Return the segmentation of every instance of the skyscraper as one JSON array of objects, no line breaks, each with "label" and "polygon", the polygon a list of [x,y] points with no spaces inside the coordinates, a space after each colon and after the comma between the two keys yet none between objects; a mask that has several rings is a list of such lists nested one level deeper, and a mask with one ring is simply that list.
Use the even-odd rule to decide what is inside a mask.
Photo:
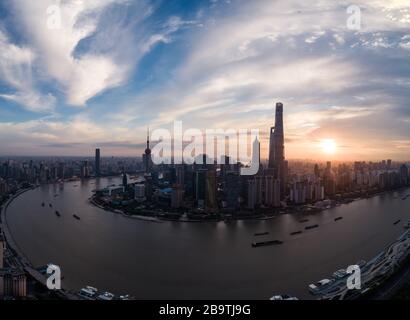
[{"label": "skyscraper", "polygon": [[247,208],[252,210],[255,209],[256,205],[256,184],[255,179],[250,179],[246,182],[248,182],[247,189]]},{"label": "skyscraper", "polygon": [[146,201],[145,186],[144,184],[136,184],[134,188],[135,196],[135,200],[138,202],[142,202]]},{"label": "skyscraper", "polygon": [[176,183],[182,186],[183,187],[185,183],[185,165],[183,164],[179,164],[181,165],[176,165],[175,169],[176,173]]},{"label": "skyscraper", "polygon": [[232,172],[227,172],[224,177],[224,192],[226,204],[228,208],[233,209],[237,209],[239,208],[241,192],[241,188],[242,186],[239,174],[231,171]]},{"label": "skyscraper", "polygon": [[280,205],[280,181],[276,179],[276,181],[273,176],[269,176],[265,176],[265,205],[269,207],[279,207]]},{"label": "skyscraper", "polygon": [[331,166],[331,162],[329,161],[327,161],[326,166],[326,170],[325,175],[331,175],[331,169],[332,171]]},{"label": "skyscraper", "polygon": [[409,173],[407,165],[403,164],[400,168],[399,170],[400,176],[400,181],[402,185],[407,185],[409,176]]},{"label": "skyscraper", "polygon": [[257,165],[258,167],[257,173],[261,175],[262,169],[260,158],[260,143],[257,137],[255,137],[255,139],[253,143],[252,154],[252,166]]},{"label": "skyscraper", "polygon": [[276,106],[275,122],[275,126],[271,128],[270,133],[269,161],[268,167],[274,170],[274,177],[280,181],[281,198],[283,198],[285,191],[285,180],[286,176],[285,167],[284,142],[284,137],[283,114],[283,103],[277,103]]},{"label": "skyscraper", "polygon": [[124,188],[127,188],[128,184],[128,180],[127,176],[125,172],[123,172],[122,180],[122,184]]},{"label": "skyscraper", "polygon": [[212,212],[213,212],[218,209],[217,208],[217,200],[216,195],[217,189],[216,170],[212,169],[206,172],[206,191],[205,204],[207,211]]},{"label": "skyscraper", "polygon": [[81,173],[81,178],[88,178],[89,176],[89,164],[88,160],[84,160],[82,164],[80,170],[81,168],[80,175]]},{"label": "skyscraper", "polygon": [[171,199],[171,207],[174,208],[181,208],[183,205],[184,197],[184,193],[183,186],[179,184],[174,184],[172,188]]},{"label": "skyscraper", "polygon": [[195,198],[197,203],[197,207],[200,208],[204,209],[205,207],[206,187],[206,180],[207,170],[205,169],[200,169],[196,171],[195,190]]},{"label": "skyscraper", "polygon": [[95,151],[95,176],[99,177],[101,173],[100,168],[100,149],[97,148]]}]

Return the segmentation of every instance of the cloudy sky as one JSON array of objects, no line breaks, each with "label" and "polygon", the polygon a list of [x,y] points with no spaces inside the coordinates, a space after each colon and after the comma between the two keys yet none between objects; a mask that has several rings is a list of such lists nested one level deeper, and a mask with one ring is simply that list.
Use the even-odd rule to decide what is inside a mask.
[{"label": "cloudy sky", "polygon": [[[183,121],[184,128],[260,128],[262,135],[262,153],[266,153],[266,136],[274,120],[274,103],[281,100],[285,106],[286,157],[306,159],[376,160],[387,158],[410,161],[410,5],[408,0],[297,1],[293,0],[179,0],[174,1],[160,0],[1,0],[0,5],[0,155],[89,155],[94,147],[101,147],[104,155],[141,155],[147,124],[152,128],[166,128],[175,120]],[[361,29],[353,30],[346,25],[349,18],[347,8],[353,4],[361,7]],[[333,139],[337,145],[337,153],[331,156],[322,152],[320,146],[322,139]]]}]

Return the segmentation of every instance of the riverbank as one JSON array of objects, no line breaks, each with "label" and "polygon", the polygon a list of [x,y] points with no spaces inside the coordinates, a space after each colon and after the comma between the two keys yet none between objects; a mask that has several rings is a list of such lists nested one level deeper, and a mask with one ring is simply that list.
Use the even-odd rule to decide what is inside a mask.
[{"label": "riverbank", "polygon": [[[28,259],[23,252],[14,239],[9,229],[7,222],[7,210],[10,204],[20,196],[26,192],[34,190],[40,186],[33,187],[22,190],[19,191],[6,201],[6,203],[2,207],[0,215],[1,219],[0,224],[0,229],[2,230],[4,237],[6,241],[7,248],[11,253],[13,257],[19,268],[23,270],[35,281],[41,286],[46,288],[47,278],[37,270],[35,268]],[[57,291],[53,292],[57,298],[64,299],[69,299],[74,300],[78,298],[63,287],[62,289]]]},{"label": "riverbank", "polygon": [[[392,192],[396,192],[408,188],[408,186],[395,189],[375,192],[363,194],[356,198],[345,198],[341,200],[330,200],[332,203],[324,207],[319,208],[319,207],[308,205],[290,207],[283,208],[270,215],[262,214],[251,214],[251,213],[235,215],[222,213],[214,214],[210,216],[204,215],[199,219],[200,215],[196,218],[191,218],[190,215],[195,217],[196,213],[188,213],[180,214],[172,212],[163,211],[162,207],[157,209],[161,212],[159,213],[152,213],[153,210],[141,209],[142,213],[146,213],[146,215],[132,214],[126,212],[126,210],[115,208],[99,203],[98,198],[95,194],[89,198],[89,202],[93,205],[101,209],[114,213],[119,214],[125,217],[151,222],[159,223],[165,221],[188,223],[212,223],[224,221],[227,222],[231,221],[264,220],[268,220],[273,219],[282,214],[294,214],[298,213],[305,214],[315,214],[344,205],[347,205],[353,202],[371,198]],[[406,195],[403,200],[407,199],[410,195]]]},{"label": "riverbank", "polygon": [[121,210],[108,208],[100,204],[92,197],[89,198],[89,203],[105,211],[108,211],[117,214],[119,214],[127,218],[129,218],[139,220],[150,222],[161,223],[162,221],[154,217],[141,216],[137,215],[129,215],[125,213],[125,212]]},{"label": "riverbank", "polygon": [[[161,208],[161,213],[155,213],[155,216],[143,215],[128,214],[123,210],[117,209],[102,205],[98,201],[95,196],[89,197],[89,203],[103,210],[121,215],[128,218],[132,218],[145,221],[159,223],[167,221],[175,222],[190,223],[212,223],[224,221],[226,222],[233,221],[258,220],[267,220],[274,219],[277,215],[266,216],[266,215],[245,215],[237,217],[233,217],[232,215],[227,215],[219,214],[217,218],[210,217],[205,217],[201,219],[193,219],[188,217],[188,214],[178,215],[178,218],[171,218],[177,214],[170,212],[164,212]],[[148,210],[145,212],[149,212]]]}]

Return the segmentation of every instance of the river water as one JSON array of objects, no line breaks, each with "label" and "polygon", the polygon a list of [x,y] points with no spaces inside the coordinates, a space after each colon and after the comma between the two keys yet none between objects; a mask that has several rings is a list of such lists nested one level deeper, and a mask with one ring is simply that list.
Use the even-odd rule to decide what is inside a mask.
[{"label": "river water", "polygon": [[[121,178],[102,178],[100,179],[45,185],[23,194],[11,203],[6,212],[7,225],[16,243],[35,268],[51,262],[60,266],[64,277],[63,286],[73,290],[89,285],[118,294],[131,294],[140,299],[267,299],[275,294],[287,293],[303,298],[311,298],[307,289],[309,284],[329,276],[335,271],[363,259],[368,260],[381,251],[404,232],[403,226],[410,218],[410,198],[402,200],[403,196],[410,193],[410,189],[384,194],[337,207],[314,215],[288,214],[264,221],[240,221],[212,223],[186,223],[170,222],[156,223],[132,219],[97,208],[87,202],[94,189],[120,183]],[[253,248],[251,244],[255,239],[260,240],[278,239],[284,241],[283,245]],[[319,223],[319,228],[306,231],[305,226]],[[269,232],[269,236],[255,237],[254,233]],[[289,234],[303,229],[303,234],[293,236]],[[55,209],[61,213],[61,219],[55,215]],[[344,217],[341,221],[334,222],[335,217]],[[81,220],[74,219],[73,214],[80,216]],[[400,218],[402,223],[393,225]],[[304,219],[310,219],[305,223],[300,223]]]}]

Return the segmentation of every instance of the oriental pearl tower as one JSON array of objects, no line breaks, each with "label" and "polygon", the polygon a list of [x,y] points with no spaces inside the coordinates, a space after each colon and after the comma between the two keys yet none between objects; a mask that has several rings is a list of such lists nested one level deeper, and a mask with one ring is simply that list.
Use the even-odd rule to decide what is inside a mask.
[{"label": "oriental pearl tower", "polygon": [[151,172],[151,163],[152,165],[151,153],[149,137],[149,127],[147,130],[147,144],[144,155],[143,156],[145,173],[147,173],[147,174]]}]

